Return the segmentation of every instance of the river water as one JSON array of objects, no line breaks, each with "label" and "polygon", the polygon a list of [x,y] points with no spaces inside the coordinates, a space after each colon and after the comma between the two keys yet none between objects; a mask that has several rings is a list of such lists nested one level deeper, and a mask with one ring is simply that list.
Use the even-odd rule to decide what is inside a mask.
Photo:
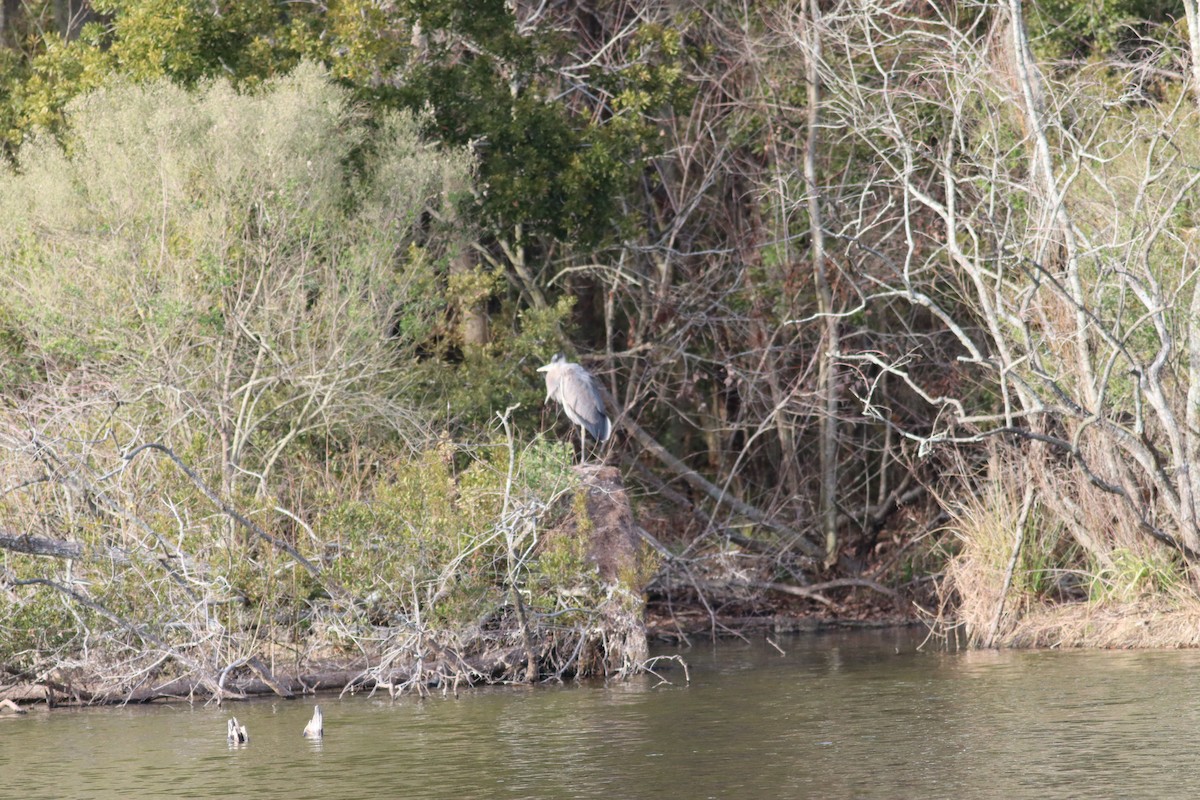
[{"label": "river water", "polygon": [[[690,684],[679,668],[662,672],[669,685],[647,676],[626,682],[474,690],[446,698],[321,697],[327,736],[316,744],[300,737],[314,700],[258,700],[219,708],[181,704],[32,712],[24,716],[0,716],[0,799],[104,798],[525,798],[739,798],[973,798],[1184,797],[1200,784],[1196,741],[1200,726],[1200,652],[941,652],[931,647],[918,652],[921,636],[912,629],[780,638],[783,654],[763,642],[722,641],[677,652],[689,663]],[[251,741],[241,748],[227,745],[224,729],[231,713],[247,726]]]}]

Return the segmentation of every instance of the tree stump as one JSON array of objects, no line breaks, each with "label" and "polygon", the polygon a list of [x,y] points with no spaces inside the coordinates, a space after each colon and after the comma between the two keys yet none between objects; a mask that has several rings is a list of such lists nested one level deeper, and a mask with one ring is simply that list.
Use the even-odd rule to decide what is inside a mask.
[{"label": "tree stump", "polygon": [[586,556],[596,566],[605,594],[599,606],[601,624],[596,632],[605,674],[627,675],[639,670],[649,655],[644,620],[645,599],[643,591],[653,575],[653,562],[641,537],[618,468],[585,464],[574,467],[581,480],[582,503],[576,502],[576,509],[585,513],[573,515],[565,531],[584,540]]}]

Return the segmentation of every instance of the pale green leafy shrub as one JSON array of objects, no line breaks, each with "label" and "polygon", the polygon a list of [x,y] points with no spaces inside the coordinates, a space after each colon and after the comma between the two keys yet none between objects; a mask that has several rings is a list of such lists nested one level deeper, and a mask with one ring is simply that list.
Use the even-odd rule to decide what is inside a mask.
[{"label": "pale green leafy shrub", "polygon": [[55,371],[97,371],[117,380],[124,395],[142,400],[157,429],[198,430],[223,448],[210,448],[231,481],[249,481],[265,492],[272,469],[301,440],[319,447],[325,435],[385,429],[421,442],[421,420],[403,368],[441,306],[432,289],[439,241],[422,217],[445,201],[444,187],[470,177],[470,159],[422,142],[413,118],[397,113],[369,124],[319,68],[304,64],[293,73],[246,95],[219,81],[190,92],[168,83],[114,86],[72,102],[65,148],[44,136],[22,149],[20,170],[0,172],[0,277],[10,289],[0,308],[13,337]]},{"label": "pale green leafy shrub", "polygon": [[[455,469],[456,456],[466,452],[445,442],[414,460],[390,463],[377,474],[365,497],[338,503],[319,516],[316,526],[318,536],[333,548],[333,574],[353,595],[364,598],[368,615],[375,624],[388,625],[419,620],[454,627],[480,622],[508,601],[505,591],[514,583],[533,592],[534,605],[547,605],[536,598],[539,593],[552,592],[555,585],[544,579],[548,568],[563,583],[579,584],[583,579],[579,571],[595,570],[579,560],[564,564],[556,547],[544,552],[534,537],[561,520],[570,505],[558,502],[575,484],[570,450],[561,443],[539,440],[517,455],[511,485],[508,480],[508,450],[503,444],[474,449],[466,469]],[[514,548],[516,561],[510,561],[504,515],[506,490],[509,510],[528,509],[532,527],[523,527]]]}]

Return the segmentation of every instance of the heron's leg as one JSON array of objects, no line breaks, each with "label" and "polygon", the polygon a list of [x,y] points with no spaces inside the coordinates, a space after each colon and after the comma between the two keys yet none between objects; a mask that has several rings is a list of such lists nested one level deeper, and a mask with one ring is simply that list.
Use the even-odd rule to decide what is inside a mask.
[{"label": "heron's leg", "polygon": [[585,427],[581,425],[580,428],[581,439],[580,462],[581,464],[586,463],[586,444]]}]

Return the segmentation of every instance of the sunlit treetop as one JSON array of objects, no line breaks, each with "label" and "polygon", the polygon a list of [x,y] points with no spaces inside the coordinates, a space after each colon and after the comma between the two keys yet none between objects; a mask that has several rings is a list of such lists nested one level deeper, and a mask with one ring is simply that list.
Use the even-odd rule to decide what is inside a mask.
[{"label": "sunlit treetop", "polygon": [[138,81],[166,77],[186,87],[222,75],[247,91],[307,59],[324,64],[369,109],[406,108],[428,112],[428,134],[450,145],[472,144],[480,163],[477,191],[465,210],[486,228],[510,237],[519,228],[524,238],[547,237],[591,246],[615,237],[623,224],[618,197],[643,172],[645,160],[660,146],[652,114],[670,106],[681,89],[679,34],[649,25],[619,44],[620,67],[577,66],[586,57],[561,23],[521,26],[505,0],[410,0],[384,4],[368,0],[336,0],[325,5],[254,0],[94,0],[95,18],[69,44],[57,37],[44,38],[11,104],[10,143],[35,126],[55,129],[67,99],[121,76]]}]

